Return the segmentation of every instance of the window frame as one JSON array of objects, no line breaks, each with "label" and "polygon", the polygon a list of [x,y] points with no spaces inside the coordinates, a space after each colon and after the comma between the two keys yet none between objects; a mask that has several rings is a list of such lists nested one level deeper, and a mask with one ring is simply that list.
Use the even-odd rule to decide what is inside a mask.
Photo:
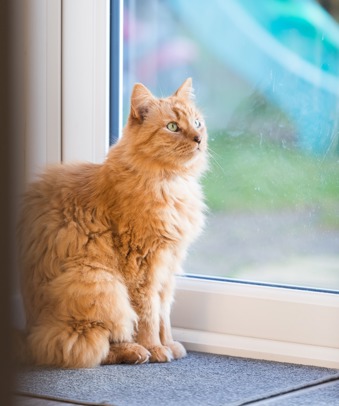
[{"label": "window frame", "polygon": [[339,294],[287,287],[278,287],[247,283],[203,279],[188,277],[177,277],[176,301],[172,310],[172,322],[175,337],[184,343],[188,349],[237,356],[334,368],[339,368]]},{"label": "window frame", "polygon": [[18,137],[16,148],[18,156],[17,163],[17,180],[20,185],[15,185],[16,194],[21,194],[25,184],[35,178],[37,172],[47,164],[59,163],[61,159],[61,35],[62,25],[61,0],[47,1],[36,0],[38,1],[13,4],[12,12],[12,49],[13,73],[15,80],[11,85],[14,130]]},{"label": "window frame", "polygon": [[[172,323],[175,338],[183,341],[188,349],[219,353],[228,355],[321,366],[335,368],[339,368],[339,294],[248,284],[198,279],[181,276],[177,278],[176,298],[172,313]],[[109,130],[109,84],[108,79],[109,57],[109,0],[74,0],[70,2],[60,0],[61,19],[60,17],[61,43],[60,61],[62,69],[54,69],[55,80],[60,84],[61,103],[60,126],[62,135],[59,144],[54,133],[49,135],[60,147],[60,155],[63,162],[78,160],[84,160],[101,163],[108,148]],[[80,47],[85,37],[90,46]],[[47,94],[48,98],[54,96],[52,92]],[[58,44],[54,51],[58,53]],[[47,157],[46,164],[51,160]]]},{"label": "window frame", "polygon": [[62,0],[62,50],[61,54],[62,68],[62,161],[83,161],[102,162],[109,148],[109,43],[109,29],[110,5],[109,0],[76,0],[68,1]]}]

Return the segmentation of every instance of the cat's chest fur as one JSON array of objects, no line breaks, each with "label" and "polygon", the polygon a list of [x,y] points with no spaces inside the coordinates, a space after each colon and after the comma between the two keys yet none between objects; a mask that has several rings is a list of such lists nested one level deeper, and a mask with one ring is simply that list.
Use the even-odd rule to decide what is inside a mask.
[{"label": "cat's chest fur", "polygon": [[111,217],[114,224],[113,243],[113,255],[118,257],[119,266],[128,286],[133,290],[137,286],[142,286],[150,284],[159,289],[166,284],[170,275],[181,272],[181,261],[185,255],[187,247],[198,235],[203,225],[204,219],[204,206],[200,184],[193,178],[185,178],[178,177],[168,180],[135,179],[133,183],[129,181],[129,187],[123,185],[117,194]]},{"label": "cat's chest fur", "polygon": [[[156,244],[177,244],[190,242],[195,236],[203,224],[203,213],[204,205],[200,185],[193,179],[173,178],[175,179],[158,182],[153,182],[152,184],[142,183],[130,189],[118,204],[118,224],[119,234],[129,233],[131,239],[138,240],[139,246],[148,240],[149,244],[152,240]],[[128,210],[119,210],[119,206],[127,206],[126,201],[130,202]]]}]

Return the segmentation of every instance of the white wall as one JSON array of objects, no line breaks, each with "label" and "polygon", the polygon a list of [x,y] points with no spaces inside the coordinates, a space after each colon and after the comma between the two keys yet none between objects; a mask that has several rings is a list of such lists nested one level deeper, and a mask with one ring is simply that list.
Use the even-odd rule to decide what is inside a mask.
[{"label": "white wall", "polygon": [[63,0],[62,15],[63,38],[62,57],[62,161],[84,160],[98,162],[102,162],[108,149],[108,117],[109,81],[109,1],[105,0]]},{"label": "white wall", "polygon": [[15,131],[18,135],[17,149],[19,178],[22,185],[32,180],[47,165],[64,161],[77,160],[102,161],[108,148],[108,101],[109,89],[108,82],[109,38],[108,34],[109,22],[109,0],[12,0],[13,10],[12,51],[14,71],[12,110],[15,116]]},{"label": "white wall", "polygon": [[27,1],[13,0],[13,31],[11,35],[12,39],[13,65],[14,70],[12,87],[13,91],[13,103],[12,110],[15,116],[15,131],[18,135],[17,154],[21,181],[26,182],[32,180],[36,172],[48,163],[60,162],[61,156],[61,23],[61,0],[33,0]]}]

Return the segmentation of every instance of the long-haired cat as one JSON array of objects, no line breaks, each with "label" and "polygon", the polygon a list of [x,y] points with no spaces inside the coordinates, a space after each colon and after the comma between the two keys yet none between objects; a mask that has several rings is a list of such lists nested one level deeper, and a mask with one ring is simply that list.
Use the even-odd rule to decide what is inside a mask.
[{"label": "long-haired cat", "polygon": [[181,272],[181,264],[189,244],[198,234],[204,223],[204,203],[199,178],[207,166],[207,134],[203,119],[192,101],[192,81],[188,78],[171,97],[157,99],[144,85],[136,84],[132,92],[130,114],[122,138],[109,152],[104,164],[89,163],[57,166],[48,169],[29,189],[25,196],[19,228],[20,251],[22,267],[22,289],[27,321],[26,344],[30,362],[40,365],[51,365],[63,367],[93,367],[100,364],[162,362],[186,356],[185,348],[171,337],[170,311],[173,298],[174,276]]}]

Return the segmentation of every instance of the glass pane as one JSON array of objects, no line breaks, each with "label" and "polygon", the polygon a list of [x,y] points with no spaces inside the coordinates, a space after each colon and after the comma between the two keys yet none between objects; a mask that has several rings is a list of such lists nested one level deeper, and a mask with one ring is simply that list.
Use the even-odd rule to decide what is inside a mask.
[{"label": "glass pane", "polygon": [[339,108],[339,49],[338,2],[318,2],[311,0],[211,0],[207,4],[205,0],[187,0],[127,0],[124,7],[124,119],[129,112],[129,96],[134,82],[142,82],[157,95],[170,95],[188,76],[192,76],[198,104],[204,112],[209,130],[211,169],[203,181],[210,210],[205,231],[190,251],[184,270],[189,273],[255,281],[339,290]]}]

